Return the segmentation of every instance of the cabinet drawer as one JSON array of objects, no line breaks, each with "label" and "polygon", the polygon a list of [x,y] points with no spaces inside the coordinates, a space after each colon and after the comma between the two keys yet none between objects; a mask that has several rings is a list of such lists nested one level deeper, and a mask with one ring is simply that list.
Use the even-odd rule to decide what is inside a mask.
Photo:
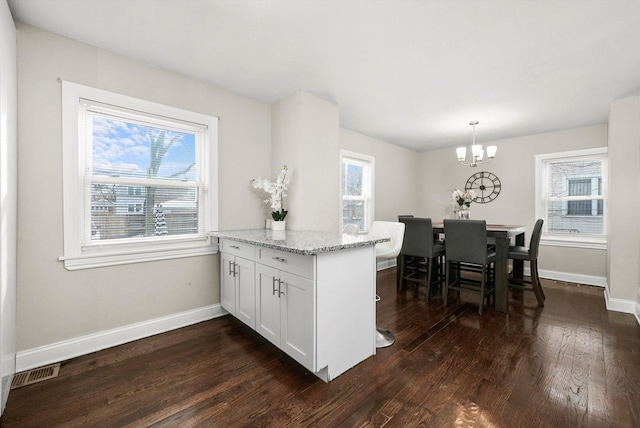
[{"label": "cabinet drawer", "polygon": [[219,245],[219,250],[223,252],[244,258],[250,260],[255,260],[255,246],[250,244],[229,240],[220,240]]},{"label": "cabinet drawer", "polygon": [[314,256],[308,256],[277,250],[266,248],[262,248],[258,247],[257,254],[257,262],[287,272],[300,276],[313,279],[314,261]]}]

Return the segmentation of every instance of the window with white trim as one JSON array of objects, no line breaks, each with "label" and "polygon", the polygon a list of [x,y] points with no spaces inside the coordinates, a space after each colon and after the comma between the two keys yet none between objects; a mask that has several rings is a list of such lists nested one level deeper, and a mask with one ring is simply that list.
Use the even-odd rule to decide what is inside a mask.
[{"label": "window with white trim", "polygon": [[341,150],[341,194],[342,228],[348,224],[356,224],[361,232],[367,232],[373,218],[374,170],[375,159],[372,157],[352,152]]},{"label": "window with white trim", "polygon": [[78,269],[206,254],[212,254],[215,249],[207,235],[207,231],[217,229],[217,118],[68,82],[62,82],[63,113],[64,235],[64,262],[67,269]]},{"label": "window with white trim", "polygon": [[606,248],[607,148],[599,148],[540,155],[536,155],[536,216],[545,220],[541,243],[548,245],[571,246],[591,248]]}]

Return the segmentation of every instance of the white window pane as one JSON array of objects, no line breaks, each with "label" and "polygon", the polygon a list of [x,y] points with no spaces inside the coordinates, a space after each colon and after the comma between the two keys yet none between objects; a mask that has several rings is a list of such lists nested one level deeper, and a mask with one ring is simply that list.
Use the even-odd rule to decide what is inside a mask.
[{"label": "white window pane", "polygon": [[364,169],[362,166],[346,162],[343,164],[342,175],[342,182],[344,186],[343,195],[350,196],[363,196],[363,189]]},{"label": "white window pane", "polygon": [[92,123],[92,162],[93,176],[108,176],[146,178],[158,178],[195,181],[196,152],[195,148],[196,140],[196,135],[192,133],[181,132],[142,125],[132,122],[91,115]]},{"label": "white window pane", "polygon": [[77,84],[62,81],[64,217],[64,264],[67,269],[73,270],[214,253],[215,248],[204,232],[217,229],[217,119],[210,116]]},{"label": "white window pane", "polygon": [[130,186],[125,186],[94,183],[92,187],[91,196],[91,210],[92,240],[102,240],[145,237],[173,235],[184,235],[197,234],[199,230],[198,211],[198,193],[196,188],[140,187],[140,194],[132,196],[129,192]]},{"label": "white window pane", "polygon": [[560,200],[549,201],[547,215],[547,232],[561,234],[604,234],[603,199],[570,200],[571,197],[586,196],[602,196],[602,173],[603,163],[601,159],[588,159],[570,160],[563,162],[553,162],[549,164],[548,173],[548,192],[549,196]]},{"label": "white window pane", "polygon": [[[586,216],[572,215],[565,210],[566,203],[562,201],[549,202],[548,218],[547,223],[549,232],[553,233],[568,234],[603,234],[603,219],[602,214]],[[601,206],[597,203],[602,201],[600,201],[596,201],[596,213]],[[583,201],[591,204],[593,201]]]},{"label": "white window pane", "polygon": [[357,201],[352,200],[348,201],[343,201],[343,227],[348,224],[354,224],[359,226],[359,230],[366,230],[365,221],[365,203],[362,201]]},{"label": "white window pane", "polygon": [[341,151],[341,187],[342,227],[348,224],[354,224],[358,226],[361,232],[366,233],[373,217],[373,193],[375,162],[375,158],[357,153],[345,151]]},{"label": "white window pane", "polygon": [[[551,163],[549,167],[549,197],[560,197],[571,196],[570,191],[571,187],[570,183],[573,181],[590,179],[594,177],[601,177],[602,173],[602,161],[598,159],[586,160],[562,162]],[[580,194],[575,192],[574,196]]]}]

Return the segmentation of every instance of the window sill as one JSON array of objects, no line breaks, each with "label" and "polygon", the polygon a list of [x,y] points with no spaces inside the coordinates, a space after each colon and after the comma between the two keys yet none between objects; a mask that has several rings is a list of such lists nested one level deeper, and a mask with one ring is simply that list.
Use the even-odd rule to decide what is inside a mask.
[{"label": "window sill", "polygon": [[120,265],[164,260],[188,257],[217,254],[219,246],[215,243],[203,243],[200,239],[196,242],[184,243],[180,245],[168,246],[158,246],[151,248],[147,246],[136,248],[129,248],[123,251],[121,246],[116,246],[106,249],[80,255],[66,256],[59,257],[59,260],[64,262],[64,265],[67,270],[80,270]]},{"label": "window sill", "polygon": [[607,250],[607,239],[603,237],[591,236],[565,235],[543,235],[541,238],[540,244],[546,246],[552,246],[576,248],[594,249],[603,250]]}]

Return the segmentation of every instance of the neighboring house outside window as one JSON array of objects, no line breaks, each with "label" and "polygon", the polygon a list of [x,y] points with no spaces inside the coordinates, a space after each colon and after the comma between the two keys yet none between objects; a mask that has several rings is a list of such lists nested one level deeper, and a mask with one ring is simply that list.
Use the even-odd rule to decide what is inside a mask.
[{"label": "neighboring house outside window", "polygon": [[542,243],[548,245],[573,246],[591,248],[606,248],[606,202],[607,152],[606,148],[599,148],[541,155],[536,156],[536,216],[545,220]]},{"label": "neighboring house outside window", "polygon": [[373,220],[374,168],[376,160],[372,157],[352,152],[341,150],[341,191],[342,225],[343,229],[347,224],[356,224],[361,232],[367,232],[370,225]]},{"label": "neighboring house outside window", "polygon": [[[581,196],[602,195],[602,177],[594,177],[592,178],[568,179],[568,196]],[[572,201],[567,201],[567,215],[588,216],[603,216],[603,199],[596,200],[592,200]]]},{"label": "neighboring house outside window", "polygon": [[215,249],[206,234],[217,227],[217,119],[212,117],[63,81],[64,214],[64,262],[68,270],[213,253]]}]

